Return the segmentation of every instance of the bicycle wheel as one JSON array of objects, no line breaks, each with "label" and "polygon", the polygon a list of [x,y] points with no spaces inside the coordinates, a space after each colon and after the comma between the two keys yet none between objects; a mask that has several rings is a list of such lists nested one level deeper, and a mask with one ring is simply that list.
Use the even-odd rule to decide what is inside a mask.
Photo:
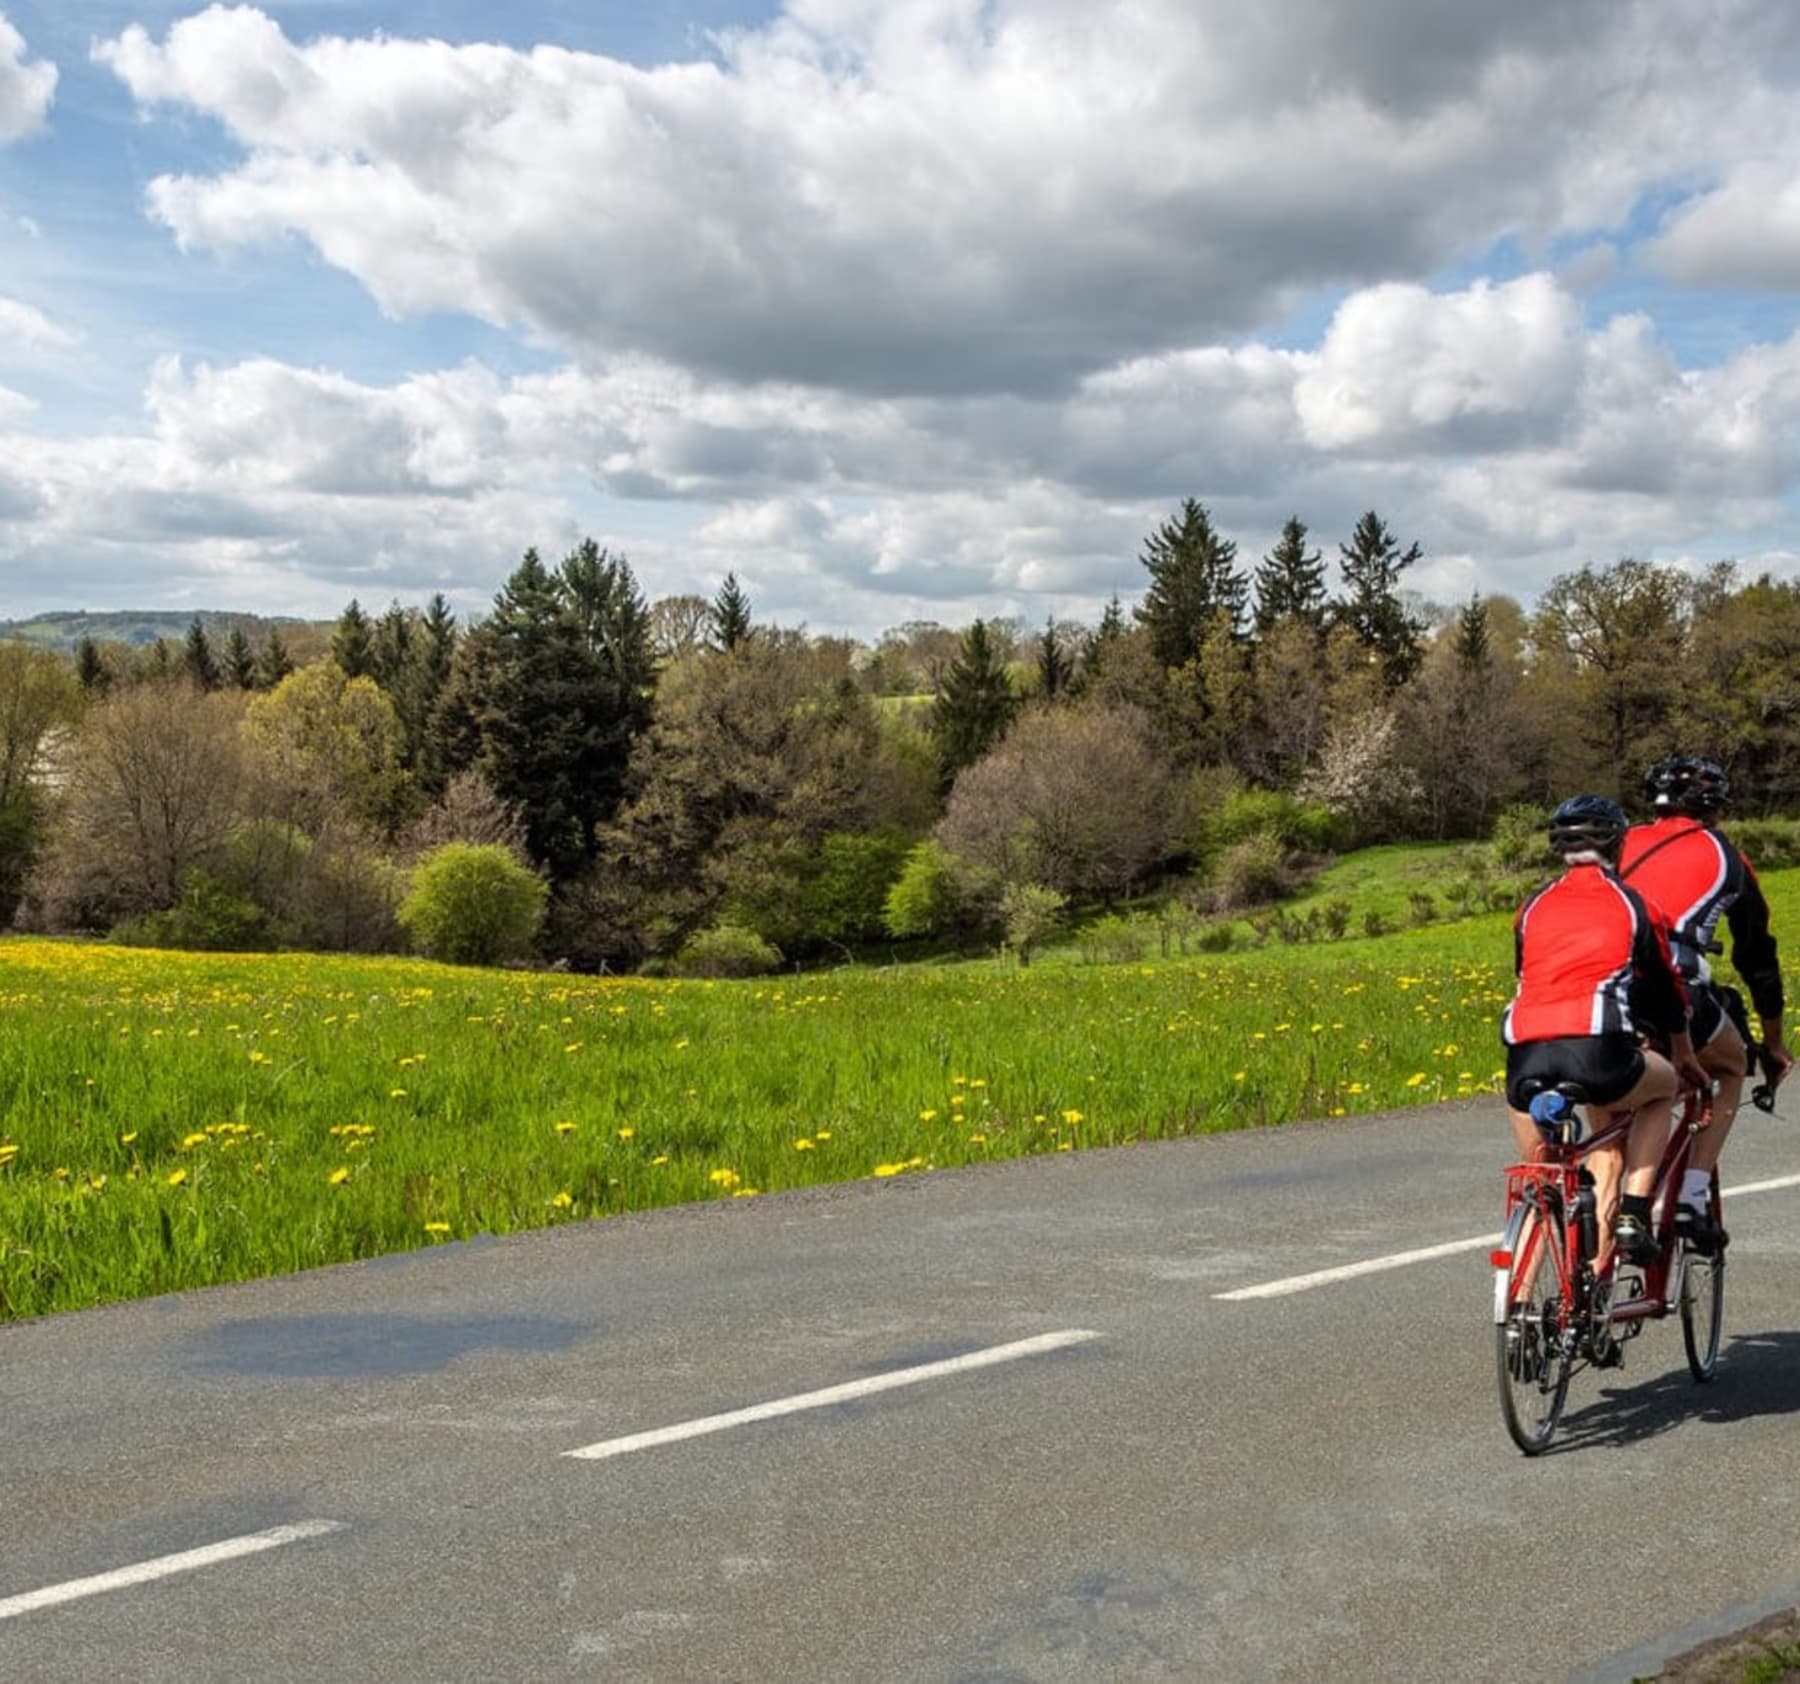
[{"label": "bicycle wheel", "polygon": [[1563,1306],[1555,1253],[1563,1240],[1559,1227],[1533,1208],[1528,1210],[1514,1246],[1508,1313],[1496,1329],[1497,1372],[1503,1419],[1512,1439],[1526,1455],[1538,1455],[1549,1445],[1566,1399],[1573,1358],[1563,1335]]},{"label": "bicycle wheel", "polygon": [[1683,1271],[1680,1301],[1680,1313],[1689,1368],[1695,1381],[1706,1384],[1716,1377],[1722,1329],[1725,1261],[1723,1254],[1709,1257],[1689,1250]]}]

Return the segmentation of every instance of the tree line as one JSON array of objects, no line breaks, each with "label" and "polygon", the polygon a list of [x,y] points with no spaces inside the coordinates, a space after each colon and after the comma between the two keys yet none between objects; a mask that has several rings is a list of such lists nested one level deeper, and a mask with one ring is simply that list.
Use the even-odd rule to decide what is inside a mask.
[{"label": "tree line", "polygon": [[1299,518],[1252,564],[1191,498],[1145,538],[1140,600],[1111,602],[1096,624],[907,623],[869,645],[760,623],[735,575],[713,597],[646,599],[626,559],[585,541],[554,565],[528,550],[481,618],[463,625],[442,598],[373,615],[352,600],[318,649],[233,632],[216,647],[198,619],[184,641],[131,651],[84,641],[72,659],[0,645],[0,911],[30,926],[190,944],[384,949],[412,943],[459,958],[538,953],[591,969],[701,963],[727,969],[1008,931],[1020,950],[1068,904],[1107,903],[1171,879],[1220,904],[1259,892],[1292,854],[1387,840],[1484,836],[1502,810],[1589,789],[1631,797],[1641,765],[1678,747],[1721,758],[1751,813],[1800,807],[1800,586],[1717,567],[1697,577],[1629,559],[1560,576],[1530,610],[1502,595],[1436,608],[1405,587],[1423,552],[1370,511],[1337,547],[1336,576]]}]

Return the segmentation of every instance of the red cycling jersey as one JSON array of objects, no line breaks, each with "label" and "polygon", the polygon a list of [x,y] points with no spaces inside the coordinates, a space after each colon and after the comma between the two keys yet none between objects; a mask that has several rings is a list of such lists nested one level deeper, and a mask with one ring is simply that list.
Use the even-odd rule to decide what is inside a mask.
[{"label": "red cycling jersey", "polygon": [[1640,895],[1602,865],[1578,864],[1526,901],[1515,922],[1517,991],[1503,1018],[1502,1035],[1506,1044],[1611,1033],[1635,1034],[1634,1005],[1650,1027],[1671,1035],[1686,1029],[1687,999],[1659,921]]},{"label": "red cycling jersey", "polygon": [[1779,1017],[1783,1010],[1783,986],[1775,939],[1770,931],[1768,905],[1752,868],[1732,844],[1709,825],[1688,815],[1670,815],[1628,830],[1621,852],[1620,875],[1670,916],[1672,954],[1684,978],[1699,982],[1711,981],[1707,961],[1721,917],[1728,920],[1733,935],[1732,962],[1749,987],[1756,1010],[1764,1017]]}]

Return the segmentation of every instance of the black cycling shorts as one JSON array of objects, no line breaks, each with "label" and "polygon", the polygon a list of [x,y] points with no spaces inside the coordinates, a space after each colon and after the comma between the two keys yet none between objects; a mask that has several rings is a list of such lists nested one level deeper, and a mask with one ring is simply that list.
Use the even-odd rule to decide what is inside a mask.
[{"label": "black cycling shorts", "polygon": [[1729,1020],[1720,997],[1713,986],[1689,980],[1686,984],[1690,1002],[1689,1031],[1693,1046],[1697,1051],[1709,1044]]},{"label": "black cycling shorts", "polygon": [[1578,1084],[1590,1101],[1603,1107],[1618,1102],[1635,1087],[1646,1069],[1643,1052],[1634,1036],[1620,1031],[1601,1034],[1531,1041],[1507,1048],[1506,1095],[1509,1104],[1517,1111],[1527,1111],[1532,1093],[1564,1083]]}]

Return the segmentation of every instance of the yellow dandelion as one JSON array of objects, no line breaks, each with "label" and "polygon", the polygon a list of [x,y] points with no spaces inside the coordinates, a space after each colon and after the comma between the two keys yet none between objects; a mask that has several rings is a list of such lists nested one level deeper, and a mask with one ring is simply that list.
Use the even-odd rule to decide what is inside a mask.
[{"label": "yellow dandelion", "polygon": [[654,1166],[660,1166],[668,1164],[670,1160],[669,1156],[665,1154],[651,1158],[650,1163]]},{"label": "yellow dandelion", "polygon": [[895,1176],[903,1172],[905,1167],[902,1163],[883,1163],[875,1166],[872,1172],[876,1178],[887,1178]]},{"label": "yellow dandelion", "polygon": [[167,1185],[173,1187],[182,1185],[188,1179],[188,1172],[184,1169],[177,1169],[169,1174],[167,1178]]},{"label": "yellow dandelion", "polygon": [[349,1166],[340,1166],[327,1177],[328,1184],[332,1186],[342,1185],[349,1177],[351,1173]]},{"label": "yellow dandelion", "polygon": [[407,1091],[403,1088],[395,1088],[390,1090],[390,1099],[397,1099],[407,1097]]},{"label": "yellow dandelion", "polygon": [[709,1180],[714,1184],[727,1189],[734,1188],[740,1184],[741,1178],[735,1171],[729,1168],[719,1168],[709,1173]]},{"label": "yellow dandelion", "polygon": [[793,1146],[796,1151],[809,1151],[815,1149],[815,1142],[809,1138],[801,1138],[794,1141]]},{"label": "yellow dandelion", "polygon": [[1083,1112],[1073,1109],[1062,1110],[1061,1116],[1064,1123],[1071,1126],[1077,1125],[1083,1121]]},{"label": "yellow dandelion", "polygon": [[1247,1079],[1247,1071],[1241,1070],[1234,1073],[1233,1080],[1241,1082]]},{"label": "yellow dandelion", "polygon": [[424,1224],[424,1232],[436,1236],[444,1235],[450,1233],[450,1224],[442,1221],[433,1221]]},{"label": "yellow dandelion", "polygon": [[208,1136],[203,1132],[193,1132],[185,1136],[181,1143],[181,1149],[187,1149],[206,1142]]},{"label": "yellow dandelion", "polygon": [[554,1126],[554,1131],[560,1135],[568,1135],[576,1131],[577,1125],[571,1121],[559,1121]]},{"label": "yellow dandelion", "polygon": [[572,1195],[567,1191],[559,1191],[549,1202],[556,1209],[570,1209],[574,1203]]},{"label": "yellow dandelion", "polygon": [[635,1129],[629,1126],[617,1128],[617,1137],[622,1141],[630,1140],[634,1137]]},{"label": "yellow dandelion", "polygon": [[132,1132],[122,1133],[119,1138],[121,1144],[129,1145],[135,1141],[138,1137],[138,1131],[130,1131]]},{"label": "yellow dandelion", "polygon": [[975,1132],[968,1135],[968,1140],[971,1145],[986,1145],[988,1137],[984,1133]]},{"label": "yellow dandelion", "polygon": [[929,1123],[935,1120],[939,1114],[936,1109],[924,1109],[919,1114],[919,1120],[925,1123]]},{"label": "yellow dandelion", "polygon": [[567,1054],[573,1054],[579,1052],[584,1044],[580,1041],[575,1041],[565,1045],[563,1051]]},{"label": "yellow dandelion", "polygon": [[828,1130],[817,1130],[814,1137],[818,1141],[829,1141],[832,1137],[832,1133]]},{"label": "yellow dandelion", "polygon": [[1426,1073],[1420,1072],[1409,1077],[1405,1085],[1409,1088],[1416,1088],[1424,1084],[1428,1078]]}]

